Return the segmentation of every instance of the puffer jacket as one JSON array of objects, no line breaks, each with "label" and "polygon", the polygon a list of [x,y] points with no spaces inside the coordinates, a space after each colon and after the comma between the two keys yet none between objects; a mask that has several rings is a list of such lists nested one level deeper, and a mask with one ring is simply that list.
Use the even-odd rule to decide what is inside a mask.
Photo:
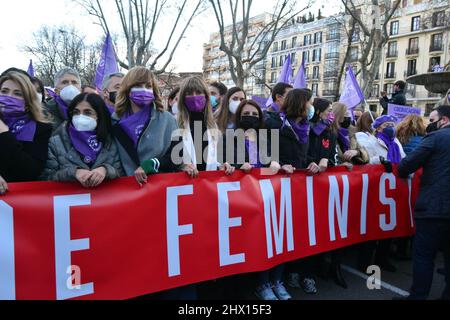
[{"label": "puffer jacket", "polygon": [[112,180],[123,176],[123,172],[117,147],[114,139],[110,138],[106,141],[95,162],[91,167],[84,163],[79,153],[73,146],[67,130],[67,122],[58,128],[49,142],[48,159],[42,178],[49,181],[64,182],[72,182],[76,181],[76,173],[77,169],[92,170],[104,166],[107,172],[106,180]]}]

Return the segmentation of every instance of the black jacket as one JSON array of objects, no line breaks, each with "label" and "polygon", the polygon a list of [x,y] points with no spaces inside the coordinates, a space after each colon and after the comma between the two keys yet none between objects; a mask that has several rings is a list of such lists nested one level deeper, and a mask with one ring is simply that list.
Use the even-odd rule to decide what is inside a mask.
[{"label": "black jacket", "polygon": [[315,124],[311,124],[311,128],[309,138],[309,142],[308,155],[307,157],[308,163],[314,162],[318,165],[321,159],[328,159],[328,166],[333,168],[336,164],[337,160],[337,151],[336,147],[337,141],[337,135],[330,129],[326,129],[322,132],[320,136],[317,136],[312,129],[314,128]]},{"label": "black jacket", "polygon": [[50,137],[52,133],[52,126],[49,124],[39,123],[38,121],[35,136],[33,142],[25,142],[17,141],[14,135],[10,131],[0,134],[0,175],[8,182],[20,182],[37,181],[44,170],[48,154],[48,145]]},{"label": "black jacket", "polygon": [[[240,139],[234,136],[232,140],[233,144],[232,146],[227,140],[227,136],[225,134],[223,137],[223,149],[224,161],[222,162],[227,162],[231,165],[238,169],[242,167],[244,163],[250,163],[250,159],[248,150],[245,146],[245,141]],[[257,144],[259,160],[263,167],[269,167],[272,161],[278,161],[278,159],[272,159],[270,137],[261,136],[258,131]]]},{"label": "black jacket", "polygon": [[381,98],[380,101],[381,106],[382,104],[383,111],[382,115],[387,115],[388,111],[388,104],[392,104],[405,106],[407,102],[406,97],[406,96],[403,90],[402,90],[393,94],[391,100],[386,97]]},{"label": "black jacket", "polygon": [[[298,141],[297,137],[293,130],[290,126],[286,126],[282,128],[283,123],[278,113],[267,113],[266,124],[266,128],[270,130],[279,130],[279,162],[281,166],[286,165],[291,165],[297,169],[304,169],[308,166],[307,159],[308,143],[302,144]],[[271,150],[271,154],[274,155],[274,150]],[[273,158],[273,162],[278,160]],[[274,146],[277,146],[276,141]]]},{"label": "black jacket", "polygon": [[399,176],[405,179],[410,174],[416,172],[419,168],[423,167],[423,174],[421,179],[420,192],[415,207],[415,218],[421,219],[428,218],[441,218],[450,219],[450,125],[436,132],[434,132],[426,136],[415,150],[410,153],[407,157],[403,159],[398,168]]},{"label": "black jacket", "polygon": [[43,109],[44,113],[47,118],[51,119],[52,123],[53,131],[54,132],[59,128],[66,119],[67,118],[63,113],[61,109],[57,103],[55,99],[52,99],[43,105]]}]

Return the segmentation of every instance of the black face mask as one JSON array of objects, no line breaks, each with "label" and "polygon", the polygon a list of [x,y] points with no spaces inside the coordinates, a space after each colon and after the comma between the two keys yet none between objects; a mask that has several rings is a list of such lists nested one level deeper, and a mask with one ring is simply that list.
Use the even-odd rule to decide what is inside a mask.
[{"label": "black face mask", "polygon": [[349,117],[345,117],[343,122],[340,124],[341,128],[348,129],[350,126],[352,122],[352,119]]},{"label": "black face mask", "polygon": [[116,103],[117,93],[118,92],[109,92],[109,100],[115,104]]},{"label": "black face mask", "polygon": [[240,123],[240,127],[245,130],[253,129],[257,130],[260,129],[260,119],[256,117],[250,116],[242,116],[241,119]]},{"label": "black face mask", "polygon": [[441,128],[438,127],[438,122],[442,120],[443,119],[438,119],[438,120],[434,122],[429,124],[426,129],[426,132],[429,134],[433,132],[437,131]]}]

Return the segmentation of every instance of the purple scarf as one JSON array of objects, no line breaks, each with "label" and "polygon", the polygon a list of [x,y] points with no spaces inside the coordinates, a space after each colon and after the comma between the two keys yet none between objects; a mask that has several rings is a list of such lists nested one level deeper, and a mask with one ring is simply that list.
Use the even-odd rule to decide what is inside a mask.
[{"label": "purple scarf", "polygon": [[254,168],[262,168],[263,166],[260,161],[258,150],[258,146],[256,142],[250,141],[249,139],[245,139],[245,146],[249,156],[249,162],[252,166]]},{"label": "purple scarf", "polygon": [[47,89],[46,89],[48,93],[55,101],[59,107],[65,121],[66,120],[68,119],[68,106],[60,96],[51,90]]},{"label": "purple scarf", "polygon": [[109,103],[105,103],[107,108],[110,113],[111,116],[115,111],[115,107],[112,105],[107,104]]},{"label": "purple scarf", "polygon": [[394,138],[391,139],[382,133],[378,133],[377,132],[376,137],[384,142],[388,148],[387,159],[388,160],[394,164],[398,164],[401,160],[401,156],[400,149]]},{"label": "purple scarf", "polygon": [[119,123],[121,127],[128,136],[133,142],[135,147],[137,147],[141,136],[145,129],[146,125],[151,117],[152,113],[152,107],[146,106],[136,113],[132,113],[131,109],[122,117]]},{"label": "purple scarf", "polygon": [[98,155],[102,149],[103,145],[102,143],[98,142],[96,132],[92,131],[81,132],[76,130],[71,123],[69,126],[69,136],[73,146],[81,155],[84,163],[90,165],[94,164],[96,160]]},{"label": "purple scarf", "polygon": [[286,125],[287,120],[288,121],[292,128],[295,134],[298,141],[302,144],[306,144],[308,141],[310,127],[308,121],[304,119],[299,123],[298,124],[294,121],[287,118],[285,113],[281,113],[281,117],[283,121],[283,125],[282,127],[283,129]]},{"label": "purple scarf", "polygon": [[274,101],[274,104],[273,102],[271,106],[272,108],[275,112],[280,112],[280,108]]},{"label": "purple scarf", "polygon": [[314,133],[318,136],[320,136],[331,124],[332,123],[328,120],[321,120],[314,125],[312,129]]},{"label": "purple scarf", "polygon": [[344,128],[340,128],[338,134],[338,138],[339,140],[343,146],[343,151],[344,153],[349,150],[350,146],[350,143],[349,130]]},{"label": "purple scarf", "polygon": [[0,113],[5,123],[9,128],[12,134],[15,136],[16,140],[26,142],[33,142],[35,134],[37,125],[35,121],[31,119],[29,115],[25,111],[25,101],[14,97],[6,96],[1,95],[0,98],[1,99],[0,104]]}]

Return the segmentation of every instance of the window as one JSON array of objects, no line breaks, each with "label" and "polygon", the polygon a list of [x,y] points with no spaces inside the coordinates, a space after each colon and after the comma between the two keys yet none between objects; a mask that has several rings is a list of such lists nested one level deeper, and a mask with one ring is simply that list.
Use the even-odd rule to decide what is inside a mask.
[{"label": "window", "polygon": [[274,68],[276,67],[276,58],[274,57],[272,57],[272,60],[271,67]]},{"label": "window", "polygon": [[391,21],[391,26],[390,33],[391,37],[393,35],[398,35],[399,27],[399,21],[393,21],[392,23]]},{"label": "window", "polygon": [[395,78],[395,62],[389,62],[391,63],[387,63],[387,67],[386,76],[385,78],[390,79]]},{"label": "window", "polygon": [[442,51],[442,43],[443,35],[441,32],[440,34],[436,34],[432,35],[430,50],[430,52],[435,51]]},{"label": "window", "polygon": [[396,57],[398,56],[397,51],[397,41],[393,41],[388,43],[388,48],[387,57]]},{"label": "window", "polygon": [[295,48],[297,44],[297,37],[293,37],[292,40],[292,48]]},{"label": "window", "polygon": [[305,69],[305,73],[306,79],[310,79],[309,70],[310,69],[306,67]]},{"label": "window", "polygon": [[319,79],[319,68],[320,67],[317,66],[313,67],[313,79]]},{"label": "window", "polygon": [[426,104],[425,112],[424,116],[427,117],[429,117],[432,111],[434,110],[435,104]]},{"label": "window", "polygon": [[329,29],[327,36],[327,40],[334,40],[339,39],[339,35],[338,30],[337,28],[331,28],[333,29]]},{"label": "window", "polygon": [[315,62],[319,62],[321,59],[321,49],[314,49],[313,52],[313,56],[312,61]]},{"label": "window", "polygon": [[418,31],[420,28],[420,16],[416,16],[412,18],[411,27],[411,31]]},{"label": "window", "polygon": [[352,42],[358,42],[360,39],[360,32],[357,25],[356,27],[355,25],[355,29],[354,32],[352,36]]},{"label": "window", "polygon": [[312,84],[312,90],[313,96],[318,96],[318,84]]},{"label": "window", "polygon": [[286,40],[283,40],[281,43],[281,50],[286,50],[287,48],[287,44]]},{"label": "window", "polygon": [[307,46],[305,45],[310,45],[311,43],[311,35],[309,34],[310,35],[305,35],[304,38],[304,45]]},{"label": "window", "polygon": [[407,75],[408,77],[417,73],[416,71],[417,61],[416,59],[412,60],[408,60]]},{"label": "window", "polygon": [[291,64],[294,65],[297,63],[296,58],[296,53],[292,53],[291,56]]},{"label": "window", "polygon": [[356,62],[358,59],[358,47],[352,47],[350,50],[350,62]]},{"label": "window", "polygon": [[437,27],[444,26],[445,22],[445,12],[443,11],[439,11],[441,12],[437,12],[433,13],[432,24],[433,28]]},{"label": "window", "polygon": [[379,86],[380,85],[376,84],[372,86],[371,97],[378,97],[379,95]]},{"label": "window", "polygon": [[321,43],[322,43],[322,32],[317,32],[319,33],[315,33],[314,36],[314,44]]},{"label": "window", "polygon": [[275,83],[276,81],[277,73],[276,72],[272,72],[271,75],[271,83]]},{"label": "window", "polygon": [[309,51],[304,51],[303,54],[303,61],[308,62],[309,64],[310,60],[310,56]]},{"label": "window", "polygon": [[413,38],[409,39],[409,46],[407,52],[407,54],[418,54],[419,50],[419,38],[417,37],[415,38]]},{"label": "window", "polygon": [[438,57],[432,57],[430,60],[430,67],[428,71],[430,72],[434,72],[433,69],[433,68],[438,67],[440,66],[441,60],[440,56]]},{"label": "window", "polygon": [[278,42],[274,42],[273,50],[274,52],[278,51]]},{"label": "window", "polygon": [[393,94],[394,93],[393,90],[393,86],[395,86],[391,83],[392,84],[385,84],[384,87],[384,91],[389,95]]},{"label": "window", "polygon": [[279,66],[283,66],[284,63],[283,56],[280,56],[279,59]]}]

